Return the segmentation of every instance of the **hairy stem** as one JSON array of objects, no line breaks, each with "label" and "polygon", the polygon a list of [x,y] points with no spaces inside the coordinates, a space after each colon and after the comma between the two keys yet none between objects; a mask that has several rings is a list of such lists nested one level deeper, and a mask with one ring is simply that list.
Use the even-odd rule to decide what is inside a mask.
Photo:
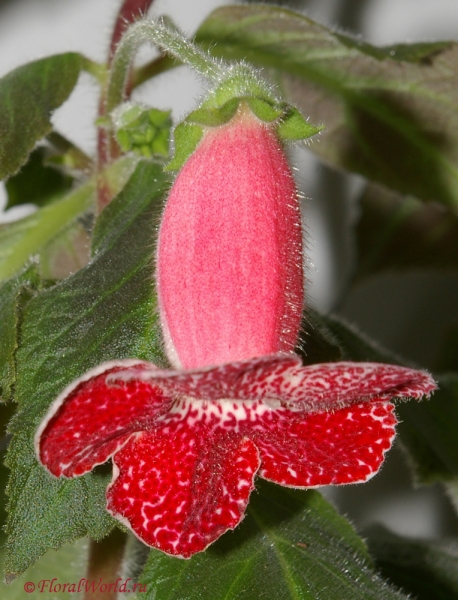
[{"label": "hairy stem", "polygon": [[123,558],[128,535],[116,528],[109,536],[98,542],[90,540],[88,568],[86,579],[88,580],[88,588],[85,593],[84,600],[116,600],[118,596],[115,584],[120,577]]},{"label": "hairy stem", "polygon": [[[110,67],[118,45],[126,29],[136,20],[145,15],[154,0],[124,0],[116,18],[111,39],[108,61],[108,68]],[[103,127],[99,127],[97,144],[98,156],[98,168],[99,172],[110,162],[119,156],[119,147],[109,132]],[[98,180],[98,210],[99,212],[112,200],[109,192],[109,187],[101,175]],[[99,117],[103,118],[108,114],[107,105],[107,83],[102,88],[98,112]]]},{"label": "hairy stem", "polygon": [[222,77],[224,70],[218,62],[188,40],[175,28],[163,22],[157,22],[139,21],[131,26],[126,32],[119,43],[118,47],[112,62],[111,74],[108,86],[106,109],[108,113],[121,103],[125,98],[125,93],[132,60],[140,46],[145,43],[150,43],[155,45],[177,60],[191,66],[206,78],[212,81],[217,81]]},{"label": "hairy stem", "polygon": [[144,16],[152,4],[154,0],[125,0],[119,11],[114,27],[110,45],[110,58],[109,60],[110,64],[115,52],[118,44],[128,26],[133,22],[137,20],[140,16]]}]

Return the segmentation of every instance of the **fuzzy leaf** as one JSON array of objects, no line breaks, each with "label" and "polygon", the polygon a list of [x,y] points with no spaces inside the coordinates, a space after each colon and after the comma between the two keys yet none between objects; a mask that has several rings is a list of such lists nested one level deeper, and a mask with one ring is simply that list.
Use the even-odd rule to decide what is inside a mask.
[{"label": "fuzzy leaf", "polygon": [[59,232],[73,221],[81,214],[90,208],[94,200],[95,187],[94,182],[91,181],[48,206],[40,209],[31,215],[13,223],[0,226],[0,280],[8,278],[20,270],[30,257],[37,253],[56,236]]},{"label": "fuzzy leaf", "polygon": [[5,186],[8,196],[7,209],[25,203],[30,203],[42,206],[48,204],[68,191],[73,182],[72,178],[61,171],[45,164],[47,152],[46,148],[42,146],[36,149],[31,153],[27,162],[18,173],[8,179]]},{"label": "fuzzy leaf", "polygon": [[[31,256],[42,253],[46,254],[46,261],[52,260],[52,242],[60,237],[64,237],[77,219],[83,217],[93,205],[95,200],[95,180],[89,180],[80,187],[48,206],[43,207],[33,214],[18,221],[0,226],[0,280],[8,278],[21,269]],[[107,185],[114,195],[121,190],[132,173],[139,159],[135,156],[128,155],[123,157],[108,167],[102,174],[105,178]]]},{"label": "fuzzy leaf", "polygon": [[0,286],[0,338],[1,342],[0,347],[0,396],[1,400],[6,401],[10,399],[12,390],[16,377],[14,355],[18,346],[18,328],[20,296],[23,292],[24,288],[33,289],[37,287],[39,280],[36,265],[32,264],[23,271],[18,277],[8,280]]},{"label": "fuzzy leaf", "polygon": [[316,600],[335,598],[342,600],[400,600],[406,597],[384,582],[374,571],[364,544],[347,521],[342,517],[315,491],[295,491],[258,480],[256,485],[259,493],[252,495],[245,520],[234,532],[228,532],[206,551],[185,561],[172,558],[155,550],[151,553],[140,581],[147,586],[146,599],[160,598],[164,600],[195,598],[212,600],[216,598],[239,599],[266,598]]},{"label": "fuzzy leaf", "polygon": [[[8,585],[2,582],[0,584],[0,593],[2,597],[11,600],[40,600],[47,597],[62,600],[70,600],[76,596],[68,592],[51,593],[51,582],[55,579],[53,585],[66,583],[76,583],[76,590],[79,582],[85,575],[84,563],[87,553],[88,540],[80,540],[76,544],[66,545],[57,553],[52,550],[48,552],[32,567],[24,574]],[[24,585],[29,582],[33,583],[35,587],[34,591],[26,594]]]},{"label": "fuzzy leaf", "polygon": [[411,196],[403,196],[380,185],[371,183],[367,186],[362,198],[360,208],[360,218],[356,228],[358,256],[357,278],[362,278],[387,270],[394,270],[436,268],[458,268],[458,216],[455,211],[436,203],[426,204]]},{"label": "fuzzy leaf", "polygon": [[82,65],[82,57],[76,53],[68,53],[53,56],[24,65],[12,71],[0,80],[0,180],[13,175],[26,161],[35,144],[52,130],[50,119],[52,112],[66,100],[76,84]]},{"label": "fuzzy leaf", "polygon": [[435,541],[403,538],[379,526],[367,531],[369,549],[383,575],[391,581],[413,595],[418,600],[458,600],[458,544],[454,541]]},{"label": "fuzzy leaf", "polygon": [[401,422],[398,429],[402,442],[409,454],[410,461],[416,480],[420,483],[433,483],[437,481],[448,481],[458,478],[458,439],[456,433],[456,423],[458,423],[458,374],[450,374],[437,377],[439,388],[428,402],[423,402],[418,404],[406,403],[399,406],[397,411]]},{"label": "fuzzy leaf", "polygon": [[58,547],[86,534],[96,538],[106,535],[114,523],[106,511],[104,496],[108,478],[103,468],[77,480],[62,480],[51,477],[36,460],[33,448],[33,437],[40,421],[49,406],[64,386],[90,368],[105,360],[132,356],[160,363],[162,359],[154,299],[151,288],[151,250],[153,246],[154,218],[167,183],[160,165],[142,161],[122,192],[101,214],[95,232],[95,257],[89,265],[63,282],[40,293],[28,303],[23,315],[21,345],[17,352],[17,372],[16,399],[19,404],[19,413],[10,426],[13,436],[8,455],[8,465],[11,469],[8,539],[5,562],[7,574],[18,575],[48,549]]},{"label": "fuzzy leaf", "polygon": [[82,268],[88,264],[90,257],[90,236],[93,225],[93,214],[89,212],[82,215],[72,222],[39,251],[39,269],[42,279],[49,281],[54,281],[64,279]]},{"label": "fuzzy leaf", "polygon": [[364,175],[404,194],[411,194],[423,200],[435,200],[451,206],[458,206],[458,91],[455,83],[458,76],[458,44],[449,43],[405,45],[379,48],[328,29],[301,14],[283,8],[261,5],[220,7],[210,15],[198,31],[196,39],[216,55],[231,59],[245,59],[261,67],[279,70],[276,76],[282,80],[286,93],[304,114],[309,114],[313,122],[327,125],[318,144],[313,144],[312,150],[336,166]]}]

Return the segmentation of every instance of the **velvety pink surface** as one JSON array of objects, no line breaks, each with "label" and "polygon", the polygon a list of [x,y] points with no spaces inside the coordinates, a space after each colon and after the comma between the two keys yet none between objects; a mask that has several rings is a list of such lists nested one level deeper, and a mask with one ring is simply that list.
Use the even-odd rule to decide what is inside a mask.
[{"label": "velvety pink surface", "polygon": [[225,531],[234,528],[243,517],[256,474],[283,485],[301,488],[366,481],[377,472],[394,438],[396,421],[390,399],[409,394],[418,398],[435,390],[435,383],[427,373],[390,365],[342,362],[302,367],[298,356],[278,355],[185,372],[161,370],[152,364],[130,360],[105,363],[69,386],[54,403],[35,436],[37,457],[53,475],[70,477],[81,475],[112,456],[114,464],[113,480],[107,491],[107,507],[112,514],[128,526],[145,543],[173,555],[186,558],[204,549]]},{"label": "velvety pink surface", "polygon": [[170,192],[159,233],[157,260],[157,280],[160,310],[169,358],[175,366],[187,369],[245,359],[293,349],[297,339],[302,311],[303,295],[301,220],[295,185],[283,151],[272,129],[252,115],[242,114],[224,126],[208,131],[179,174]]}]

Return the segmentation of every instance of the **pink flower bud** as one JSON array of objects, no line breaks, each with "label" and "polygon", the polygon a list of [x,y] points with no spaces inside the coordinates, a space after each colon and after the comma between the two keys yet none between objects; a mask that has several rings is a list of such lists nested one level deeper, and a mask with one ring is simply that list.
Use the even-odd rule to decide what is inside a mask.
[{"label": "pink flower bud", "polygon": [[188,369],[240,360],[292,350],[297,340],[301,317],[303,297],[302,241],[300,212],[296,187],[282,147],[275,133],[275,127],[259,120],[247,109],[242,109],[228,124],[206,130],[200,144],[179,173],[170,193],[163,217],[159,235],[157,261],[157,280],[160,312],[168,356],[174,366]]}]

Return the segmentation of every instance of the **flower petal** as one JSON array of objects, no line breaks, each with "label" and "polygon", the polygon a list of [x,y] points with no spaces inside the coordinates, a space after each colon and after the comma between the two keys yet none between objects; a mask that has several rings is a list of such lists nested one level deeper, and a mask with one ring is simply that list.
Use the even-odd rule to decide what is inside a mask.
[{"label": "flower petal", "polygon": [[292,410],[307,412],[328,411],[346,407],[376,398],[387,400],[403,397],[420,398],[431,393],[437,386],[430,375],[426,372],[389,364],[356,362],[342,362],[315,364],[307,366],[302,366],[299,359],[293,364],[292,358],[279,355],[276,364],[273,360],[255,365],[246,371],[244,378],[238,384],[239,398],[250,398],[254,400],[272,401],[279,400]]},{"label": "flower petal", "polygon": [[261,461],[260,476],[264,478],[286,486],[307,488],[332,484],[336,485],[367,481],[377,472],[383,461],[385,453],[390,447],[395,436],[396,420],[391,403],[377,401],[355,405],[336,411],[308,415],[283,409],[263,413],[258,417],[256,425],[249,436],[255,443],[260,451]]},{"label": "flower petal", "polygon": [[175,420],[152,431],[137,434],[112,458],[115,466],[113,482],[107,492],[107,508],[114,516],[130,527],[140,540],[169,554],[185,558],[203,550],[229,529],[235,528],[242,519],[250,494],[254,487],[253,480],[259,465],[259,454],[254,443],[231,432],[211,428],[200,421],[186,424],[184,420]]},{"label": "flower petal", "polygon": [[261,400],[272,406],[286,405],[293,410],[311,412],[333,410],[376,398],[385,399],[404,397],[420,398],[431,393],[436,387],[434,380],[427,372],[389,364],[356,362],[337,362],[303,366],[300,358],[293,354],[278,354],[189,371],[167,371],[143,366],[118,373],[119,377],[137,377],[160,387],[172,397],[185,396],[205,400],[232,399],[256,401]]},{"label": "flower petal", "polygon": [[[288,369],[301,365],[301,360],[297,355],[279,354],[253,358],[248,360],[228,363],[186,371],[174,370],[160,370],[151,364],[143,364],[118,372],[114,377],[127,380],[137,378],[158,386],[172,396],[176,397],[185,396],[201,400],[237,399],[256,400],[253,394],[256,381],[260,378],[266,378],[271,377],[273,372],[276,378]],[[260,387],[262,390],[264,384],[260,379]]]},{"label": "flower petal", "polygon": [[145,368],[147,364],[132,360],[121,360],[105,363],[88,372],[65,389],[53,404],[37,432],[35,438],[36,453],[40,461],[53,475],[70,477],[79,476],[91,470],[95,466],[104,462],[123,446],[132,433],[143,429],[170,408],[170,401],[159,388],[154,388],[148,383],[137,380],[116,379],[115,374],[120,371],[125,372],[136,367]]}]

